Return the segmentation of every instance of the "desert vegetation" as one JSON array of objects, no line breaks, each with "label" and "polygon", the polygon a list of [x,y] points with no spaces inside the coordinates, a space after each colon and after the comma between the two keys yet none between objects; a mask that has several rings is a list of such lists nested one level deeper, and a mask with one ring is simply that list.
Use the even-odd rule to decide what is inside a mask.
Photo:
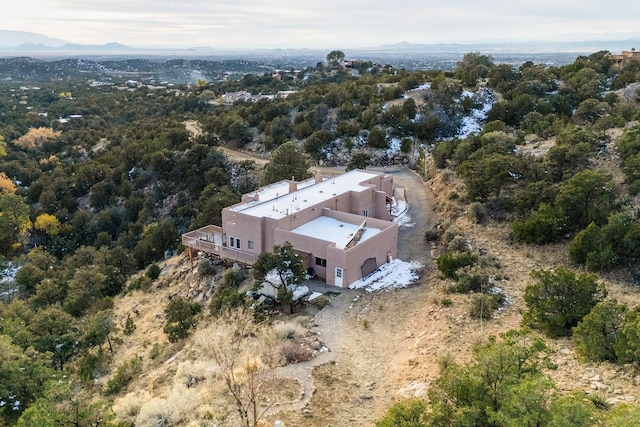
[{"label": "desert vegetation", "polygon": [[[231,425],[257,425],[300,394],[296,381],[279,388],[277,369],[316,358],[323,344],[309,336],[307,319],[298,319],[286,285],[282,289],[279,310],[262,311],[244,293],[284,263],[278,256],[291,249],[283,246],[263,255],[253,274],[201,257],[192,272],[181,257],[180,233],[209,224],[219,224],[221,208],[239,201],[242,194],[277,180],[308,177],[310,165],[362,168],[397,164],[413,168],[430,184],[444,189],[432,213],[438,225],[424,235],[432,249],[437,270],[422,287],[444,282],[444,293],[438,296],[438,311],[464,307],[462,316],[485,326],[518,298],[523,309],[512,329],[473,346],[472,356],[463,361],[445,357],[432,386],[421,397],[394,405],[377,424],[442,425],[617,425],[638,414],[636,404],[614,406],[596,393],[567,392],[548,379],[550,347],[565,338],[582,360],[638,366],[637,303],[629,297],[638,281],[637,260],[640,224],[637,212],[639,139],[637,82],[640,76],[633,60],[623,68],[614,67],[607,52],[597,52],[564,66],[495,64],[490,56],[470,52],[452,70],[414,71],[363,61],[357,77],[341,66],[340,51],[334,51],[329,63],[277,81],[270,75],[248,74],[238,81],[210,82],[157,89],[142,85],[122,91],[126,81],[96,88],[79,79],[40,81],[37,90],[12,81],[0,82],[0,265],[14,280],[3,284],[0,323],[1,362],[0,425],[124,425],[147,425],[154,419],[173,426],[206,421]],[[475,240],[479,232],[495,233],[495,242],[513,254],[547,250],[560,254],[552,264],[532,267],[520,289],[503,289],[509,257]],[[254,101],[224,102],[224,93],[233,90],[275,95]],[[364,336],[377,331],[377,317],[369,312],[358,319],[358,332]],[[222,148],[240,151],[267,164],[227,158]],[[472,115],[486,113],[475,132],[464,131]],[[335,367],[324,366],[313,373],[320,378]],[[280,89],[294,91],[286,97],[274,97]],[[199,124],[197,133],[187,129],[185,122]]]}]

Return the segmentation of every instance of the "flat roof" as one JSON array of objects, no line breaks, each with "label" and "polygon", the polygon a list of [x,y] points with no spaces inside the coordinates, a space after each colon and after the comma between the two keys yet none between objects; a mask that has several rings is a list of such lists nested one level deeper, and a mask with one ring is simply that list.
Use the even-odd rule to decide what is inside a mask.
[{"label": "flat roof", "polygon": [[231,211],[238,212],[257,217],[265,217],[279,219],[303,209],[311,207],[337,196],[350,192],[360,192],[366,190],[370,186],[361,184],[365,181],[380,175],[380,173],[357,170],[353,170],[344,174],[326,179],[316,184],[313,178],[298,183],[298,191],[288,193],[289,181],[283,181],[263,188],[258,191],[259,200],[239,204],[230,208]]},{"label": "flat roof", "polygon": [[[340,221],[336,219],[324,216],[320,217],[292,230],[292,233],[330,242],[334,242],[337,248],[344,249],[359,228],[359,225]],[[379,233],[381,229],[369,227],[365,227],[365,230],[358,243],[365,241]]]}]

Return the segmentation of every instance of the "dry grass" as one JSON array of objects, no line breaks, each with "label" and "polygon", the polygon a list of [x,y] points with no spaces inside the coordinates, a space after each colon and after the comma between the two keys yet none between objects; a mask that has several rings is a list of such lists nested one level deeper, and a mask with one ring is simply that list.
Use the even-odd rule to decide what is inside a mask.
[{"label": "dry grass", "polygon": [[299,317],[290,321],[275,321],[271,328],[277,338],[281,340],[286,340],[284,339],[292,340],[297,339],[303,336],[307,332],[306,323],[308,322],[307,318]]}]

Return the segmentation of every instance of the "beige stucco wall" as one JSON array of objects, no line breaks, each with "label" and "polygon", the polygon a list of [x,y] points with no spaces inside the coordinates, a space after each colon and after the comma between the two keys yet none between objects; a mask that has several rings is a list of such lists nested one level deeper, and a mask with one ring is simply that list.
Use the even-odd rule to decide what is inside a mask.
[{"label": "beige stucco wall", "polygon": [[[397,255],[397,243],[398,229],[397,224],[374,218],[367,218],[367,227],[376,228],[381,230],[378,234],[367,240],[359,242],[356,246],[348,249],[336,248],[335,243],[329,240],[323,240],[294,233],[284,228],[278,228],[274,229],[275,244],[291,243],[297,250],[311,254],[308,266],[313,268],[317,276],[325,280],[328,284],[335,285],[335,267],[343,268],[343,287],[347,287],[351,283],[361,278],[361,266],[369,257],[375,257],[378,266],[387,262],[389,255],[394,259]],[[360,225],[365,218],[358,215],[326,209],[322,212],[327,216],[343,222]],[[315,265],[315,257],[327,259],[327,268]]]},{"label": "beige stucco wall", "polygon": [[[336,188],[335,196],[315,206],[298,211],[279,219],[263,218],[245,214],[241,211],[233,211],[230,206],[222,211],[222,224],[226,255],[234,250],[235,259],[249,260],[251,255],[256,258],[261,252],[271,251],[274,245],[290,242],[297,250],[312,254],[304,263],[313,268],[318,276],[325,279],[328,284],[335,284],[335,267],[344,269],[343,282],[344,287],[361,277],[361,264],[370,257],[375,257],[379,266],[385,263],[389,254],[394,259],[397,254],[397,225],[387,221],[392,218],[386,207],[386,195],[392,194],[393,176],[381,174],[372,177],[363,183],[369,187],[362,191],[356,191],[340,194],[340,189]],[[379,234],[348,249],[336,248],[333,242],[295,234],[290,231],[324,215],[343,221],[359,225],[364,219],[363,212],[368,211],[367,226],[382,229]],[[229,247],[231,236],[240,240],[242,246],[239,250]],[[315,265],[315,256],[328,260],[326,268]],[[246,194],[242,201],[250,201],[254,199]],[[247,247],[250,239],[253,243],[253,248]],[[291,183],[290,190],[296,187]]]}]

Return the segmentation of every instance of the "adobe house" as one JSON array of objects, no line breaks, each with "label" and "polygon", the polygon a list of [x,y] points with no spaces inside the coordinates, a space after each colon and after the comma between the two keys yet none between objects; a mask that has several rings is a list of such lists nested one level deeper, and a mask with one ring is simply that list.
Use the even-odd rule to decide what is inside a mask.
[{"label": "adobe house", "polygon": [[633,60],[640,61],[640,51],[637,51],[634,47],[629,51],[622,51],[620,55],[611,55],[611,58],[616,66],[622,67],[626,65],[628,62]]},{"label": "adobe house", "polygon": [[390,207],[393,188],[393,177],[387,174],[361,170],[354,170],[334,177],[325,177],[318,174],[313,178],[299,182],[292,180],[281,181],[244,195],[241,203],[222,209],[222,227],[209,226],[184,234],[181,239],[191,255],[192,248],[219,255],[225,259],[252,266],[261,252],[270,252],[273,246],[289,242],[304,259],[304,267],[333,286],[345,287],[368,274],[397,255],[398,226],[391,221]]}]

